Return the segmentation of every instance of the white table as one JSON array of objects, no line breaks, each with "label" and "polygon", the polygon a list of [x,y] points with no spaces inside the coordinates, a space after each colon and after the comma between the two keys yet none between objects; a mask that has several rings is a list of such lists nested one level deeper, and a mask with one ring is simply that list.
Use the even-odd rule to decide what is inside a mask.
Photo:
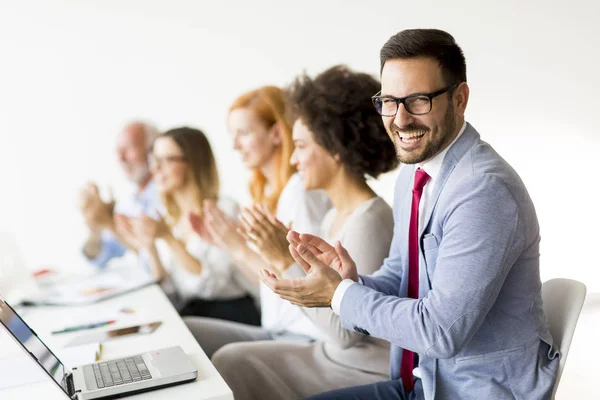
[{"label": "white table", "polygon": [[[194,382],[127,397],[133,399],[233,400],[233,394],[200,347],[160,288],[156,284],[134,292],[92,305],[81,307],[44,307],[22,308],[17,311],[51,349],[62,347],[77,335],[156,321],[162,321],[162,325],[153,333],[146,335],[136,335],[110,340],[103,344],[102,360],[117,358],[144,352],[179,345],[188,354],[198,369],[198,378]],[[0,400],[14,400],[27,399],[63,400],[68,397],[48,377],[47,381],[32,384],[0,389]],[[117,322],[109,327],[57,335],[51,335],[50,331],[87,321],[102,320],[108,315],[118,316]],[[10,339],[4,329],[0,329],[0,359],[18,355],[23,353],[15,342]],[[137,311],[132,314],[123,314],[118,311],[124,307],[131,307]],[[32,368],[36,367],[32,360]]]}]

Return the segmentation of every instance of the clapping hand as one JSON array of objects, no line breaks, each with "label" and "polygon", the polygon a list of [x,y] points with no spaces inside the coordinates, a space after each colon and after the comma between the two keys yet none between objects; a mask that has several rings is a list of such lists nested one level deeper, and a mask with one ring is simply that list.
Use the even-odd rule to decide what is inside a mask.
[{"label": "clapping hand", "polygon": [[113,221],[113,213],[115,202],[111,192],[111,198],[109,202],[105,202],[101,199],[97,185],[93,183],[87,183],[82,189],[79,194],[77,203],[84,217],[85,223],[92,232],[98,232],[103,229],[108,229],[112,227]]},{"label": "clapping hand", "polygon": [[158,219],[153,219],[145,215],[138,217],[133,217],[117,214],[115,217],[115,224],[117,232],[136,250],[147,249],[153,247],[156,239],[165,237],[171,234],[171,230],[160,214],[158,214]]},{"label": "clapping hand", "polygon": [[287,236],[290,246],[290,251],[293,256],[294,252],[298,253],[298,246],[302,245],[308,249],[318,260],[332,269],[338,272],[342,279],[350,279],[358,283],[358,274],[356,265],[346,250],[339,241],[333,246],[324,240],[317,236],[308,234],[300,234],[294,231],[290,231]]},{"label": "clapping hand", "polygon": [[335,291],[342,279],[351,279],[358,282],[358,274],[355,264],[344,247],[338,241],[334,247],[322,239],[316,236],[305,234],[301,235],[291,230],[288,236],[290,253],[294,259],[307,273],[306,277],[288,280],[279,279],[272,273],[266,270],[262,271],[262,281],[282,298],[296,305],[308,307],[329,307]]},{"label": "clapping hand", "polygon": [[220,247],[226,250],[236,258],[247,247],[244,238],[238,233],[238,224],[218,207],[214,201],[210,200],[206,200],[203,205],[204,215],[192,214],[188,217],[194,231],[206,242]]},{"label": "clapping hand", "polygon": [[211,245],[215,245],[216,243],[215,239],[214,239],[205,223],[205,219],[204,215],[193,213],[188,214],[188,219],[193,230],[203,241]]},{"label": "clapping hand", "polygon": [[294,264],[294,259],[292,258],[288,249],[289,244],[286,237],[291,227],[286,227],[281,221],[277,220],[267,207],[261,204],[246,209],[240,214],[241,228],[239,231],[246,241],[253,244],[258,250],[264,261],[279,272],[285,271],[290,265]]}]

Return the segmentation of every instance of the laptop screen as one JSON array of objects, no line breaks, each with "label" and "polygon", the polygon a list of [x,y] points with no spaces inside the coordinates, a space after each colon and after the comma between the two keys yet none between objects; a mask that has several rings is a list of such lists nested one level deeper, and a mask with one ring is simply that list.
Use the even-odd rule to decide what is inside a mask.
[{"label": "laptop screen", "polygon": [[25,348],[56,382],[64,390],[63,378],[65,375],[65,370],[64,366],[60,361],[38,337],[35,333],[21,318],[11,307],[0,299],[0,321],[9,332]]}]

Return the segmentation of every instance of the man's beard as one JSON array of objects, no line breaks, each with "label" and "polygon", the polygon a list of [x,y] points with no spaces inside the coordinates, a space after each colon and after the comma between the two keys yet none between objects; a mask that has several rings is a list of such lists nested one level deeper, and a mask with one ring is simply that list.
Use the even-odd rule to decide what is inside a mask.
[{"label": "man's beard", "polygon": [[137,184],[135,185],[140,185],[144,183],[148,180],[150,173],[148,166],[143,164],[135,164],[128,172],[128,180],[132,183]]},{"label": "man's beard", "polygon": [[[434,140],[436,141],[428,143],[421,153],[417,154],[412,153],[402,154],[406,152],[400,148],[399,144],[395,144],[396,148],[397,157],[400,162],[404,164],[415,164],[424,162],[434,157],[442,151],[450,142],[453,134],[456,128],[456,121],[454,117],[454,107],[452,103],[450,103],[444,117],[444,121],[438,136]],[[409,124],[400,129],[396,127],[393,131],[397,138],[396,140],[401,140],[397,134],[397,132],[402,132],[425,131],[425,135],[431,134],[431,129],[424,125],[418,124]]]}]

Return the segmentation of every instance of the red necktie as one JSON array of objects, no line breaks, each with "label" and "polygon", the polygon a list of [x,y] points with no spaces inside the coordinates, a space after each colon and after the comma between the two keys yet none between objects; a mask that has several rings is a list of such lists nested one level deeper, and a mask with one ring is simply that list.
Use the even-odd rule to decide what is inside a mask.
[{"label": "red necktie", "polygon": [[[412,192],[412,201],[409,232],[409,252],[408,259],[409,263],[408,280],[408,297],[417,299],[419,292],[419,242],[418,238],[419,218],[419,205],[424,186],[431,177],[423,170],[419,168],[415,173],[414,186]],[[414,367],[414,352],[405,349],[403,350],[400,374],[404,387],[408,393],[413,390],[414,383],[413,371]]]}]

